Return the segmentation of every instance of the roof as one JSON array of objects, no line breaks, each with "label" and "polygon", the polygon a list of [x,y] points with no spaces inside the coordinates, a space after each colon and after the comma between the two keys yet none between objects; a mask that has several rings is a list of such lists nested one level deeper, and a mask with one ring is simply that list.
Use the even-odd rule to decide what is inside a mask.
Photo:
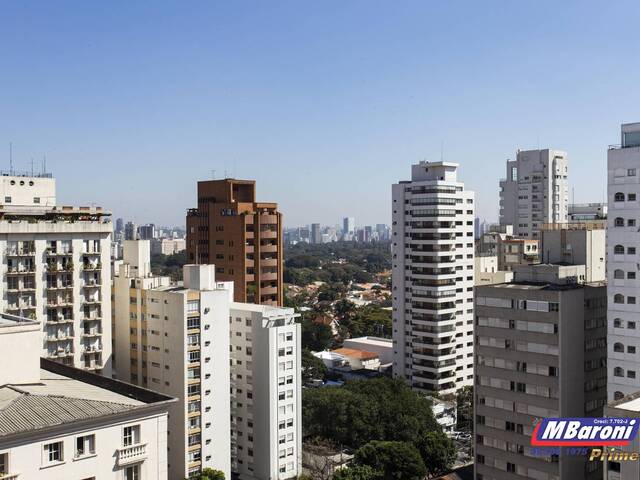
[{"label": "roof", "polygon": [[375,359],[379,357],[377,353],[369,351],[355,349],[342,347],[334,350],[333,349],[332,353],[336,353],[348,357],[356,358],[362,360],[366,360]]},{"label": "roof", "polygon": [[393,343],[392,339],[370,336],[366,336],[362,337],[351,338],[346,341],[352,342],[356,342],[360,343],[379,347],[392,348]]},{"label": "roof", "polygon": [[40,382],[27,384],[13,384],[0,386],[0,438],[27,432],[41,431],[78,422],[102,419],[106,416],[145,409],[151,405],[158,405],[172,402],[176,399],[148,390],[67,366],[61,365],[41,359]]}]

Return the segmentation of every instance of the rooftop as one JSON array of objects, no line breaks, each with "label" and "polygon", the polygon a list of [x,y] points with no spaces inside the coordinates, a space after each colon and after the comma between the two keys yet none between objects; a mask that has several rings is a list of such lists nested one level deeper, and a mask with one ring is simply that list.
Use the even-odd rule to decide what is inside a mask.
[{"label": "rooftop", "polygon": [[374,346],[387,347],[392,347],[393,342],[392,339],[387,339],[378,337],[368,336],[360,337],[348,339],[351,341],[362,343]]},{"label": "rooftop", "polygon": [[331,352],[333,353],[345,356],[362,360],[369,360],[378,358],[379,356],[377,353],[373,352],[342,347],[334,350]]},{"label": "rooftop", "polygon": [[614,408],[630,411],[636,412],[640,412],[640,390],[638,392],[625,396],[619,400],[609,402],[608,406]]},{"label": "rooftop", "polygon": [[176,401],[173,398],[148,390],[82,370],[41,359],[40,382],[25,384],[9,384],[0,386],[0,438],[30,432],[42,431],[67,424],[95,419],[102,419],[106,416],[130,412]]}]

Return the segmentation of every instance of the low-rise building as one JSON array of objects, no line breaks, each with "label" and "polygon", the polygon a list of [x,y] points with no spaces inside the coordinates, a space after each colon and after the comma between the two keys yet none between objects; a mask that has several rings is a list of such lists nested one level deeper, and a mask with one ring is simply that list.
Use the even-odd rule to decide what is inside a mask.
[{"label": "low-rise building", "polygon": [[454,432],[457,422],[457,408],[455,400],[451,401],[441,400],[442,399],[432,398],[432,411],[437,423],[441,426],[443,431],[449,434]]},{"label": "low-rise building", "polygon": [[370,336],[364,336],[366,337],[361,337],[346,339],[343,343],[343,347],[359,350],[364,350],[376,353],[380,359],[380,363],[382,366],[392,364],[393,360],[393,342],[391,338],[386,338]]},{"label": "low-rise building", "polygon": [[503,271],[498,269],[498,259],[497,255],[487,254],[480,254],[475,257],[474,280],[476,286],[481,285],[495,284],[509,282],[513,279],[513,271]]},{"label": "low-rise building", "polygon": [[170,397],[69,366],[60,364],[40,357],[40,327],[38,322],[5,314],[0,316],[0,349],[4,358],[12,361],[0,363],[0,478],[8,480],[98,479],[128,480],[151,479],[167,480],[167,409],[175,400]]},{"label": "low-rise building", "polygon": [[341,347],[331,352],[345,357],[350,369],[355,370],[365,369],[372,370],[378,370],[380,366],[380,360],[378,354],[374,352],[363,350]]}]

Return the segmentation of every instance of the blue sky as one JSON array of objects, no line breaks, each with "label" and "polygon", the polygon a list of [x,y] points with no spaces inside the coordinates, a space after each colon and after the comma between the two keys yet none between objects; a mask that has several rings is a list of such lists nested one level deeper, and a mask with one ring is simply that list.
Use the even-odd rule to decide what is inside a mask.
[{"label": "blue sky", "polygon": [[576,201],[602,201],[606,191],[606,146],[619,141],[619,123],[640,120],[639,2],[389,1],[88,2],[62,1],[0,3],[0,167],[8,168],[8,143],[14,142],[14,168],[29,169],[32,157],[38,165],[44,155],[57,179],[60,203],[97,204],[110,208],[116,216],[162,224],[183,224],[185,210],[195,205],[195,181],[225,175],[256,179],[260,201],[279,201],[287,226],[315,222],[333,224],[349,214],[361,225],[390,221],[390,184],[409,177],[411,163],[424,159],[454,161],[461,164],[461,177],[476,193],[479,216],[496,219],[498,181],[504,174],[504,162],[519,148],[551,147],[567,150]]}]

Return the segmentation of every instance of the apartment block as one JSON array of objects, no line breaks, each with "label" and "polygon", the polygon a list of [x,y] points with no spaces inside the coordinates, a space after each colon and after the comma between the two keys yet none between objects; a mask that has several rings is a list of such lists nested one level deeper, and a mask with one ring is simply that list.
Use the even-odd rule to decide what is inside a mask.
[{"label": "apartment block", "polygon": [[489,231],[484,233],[480,238],[479,250],[481,255],[495,255],[497,258],[499,271],[512,271],[514,267],[521,265],[527,265],[539,262],[539,241],[534,239],[518,238],[513,235],[513,228],[510,224],[505,226],[492,226]]},{"label": "apartment block", "polygon": [[0,350],[7,361],[0,364],[0,478],[10,480],[100,479],[125,480],[169,480],[167,465],[167,410],[176,401],[170,397],[72,367],[41,358],[41,328],[37,321],[0,313]]},{"label": "apartment block", "polygon": [[232,394],[232,470],[243,480],[293,479],[301,474],[302,445],[300,324],[296,322],[297,317],[292,308],[282,308],[233,302],[230,307],[231,380]]},{"label": "apartment block", "polygon": [[0,250],[4,253],[0,268],[3,274],[0,283],[0,295],[3,312],[38,320],[42,330],[41,356],[66,364],[111,375],[111,347],[110,308],[111,286],[110,258],[112,226],[109,213],[98,207],[56,206],[56,183],[50,174],[30,175],[14,175],[0,176],[0,198],[5,199],[0,208]]},{"label": "apartment block", "polygon": [[229,307],[233,293],[233,285],[229,282],[217,282],[213,265],[186,265],[183,272],[184,282],[180,285],[172,284],[169,278],[151,275],[149,241],[124,241],[124,258],[114,284],[115,368],[119,379],[175,397],[179,400],[169,408],[168,470],[170,479],[181,479],[196,476],[205,468],[221,470],[230,479],[230,404]]},{"label": "apartment block", "polygon": [[188,210],[186,221],[187,229],[187,253],[189,262],[197,264],[215,264],[217,279],[234,282],[235,301],[272,305],[283,305],[283,262],[282,215],[279,211],[276,203],[256,202],[256,181],[229,179],[198,182],[198,208]]},{"label": "apartment block", "polygon": [[473,299],[474,275],[474,196],[457,178],[458,164],[446,162],[421,162],[412,166],[412,178],[392,186],[392,245],[393,319],[394,375],[405,379],[414,389],[425,392],[453,393],[460,387],[473,384]]},{"label": "apartment block", "polygon": [[500,480],[528,478],[551,480],[570,478],[591,479],[603,476],[599,462],[588,462],[588,457],[567,455],[563,450],[559,455],[542,455],[530,446],[532,431],[537,419],[545,417],[601,417],[606,400],[607,369],[606,286],[604,282],[585,284],[585,265],[539,265],[516,267],[514,282],[505,284],[476,287],[475,450],[475,480]]},{"label": "apartment block", "polygon": [[608,389],[609,399],[619,399],[640,390],[640,360],[638,356],[640,351],[640,302],[638,273],[640,260],[637,251],[640,247],[640,205],[637,198],[640,193],[640,123],[621,125],[621,144],[610,146],[608,153],[608,203],[609,209],[607,221],[607,269],[609,310],[608,314],[609,358],[609,385]]},{"label": "apartment block", "polygon": [[568,162],[566,152],[551,149],[518,151],[515,161],[508,160],[506,164],[506,177],[500,181],[500,225],[513,225],[515,236],[521,238],[536,239],[540,236],[539,232],[544,224],[555,223],[566,223],[568,212]]}]

